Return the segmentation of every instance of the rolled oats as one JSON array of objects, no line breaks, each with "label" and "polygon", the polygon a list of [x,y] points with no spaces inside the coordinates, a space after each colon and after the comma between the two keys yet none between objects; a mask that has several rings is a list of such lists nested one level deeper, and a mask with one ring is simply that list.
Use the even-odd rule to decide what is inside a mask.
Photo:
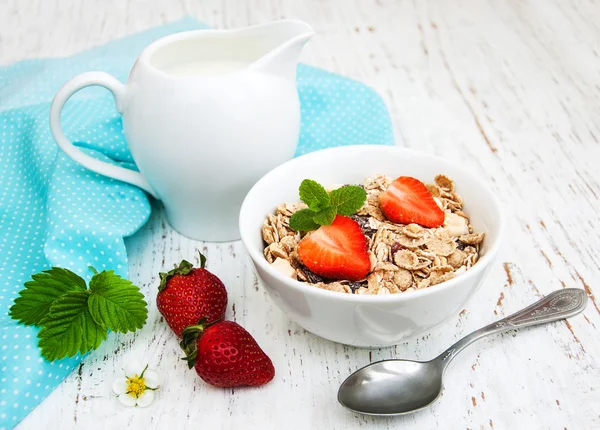
[{"label": "rolled oats", "polygon": [[[274,212],[266,217],[262,229],[262,236],[265,243],[264,254],[266,259],[274,268],[287,276],[326,290],[349,294],[370,295],[384,295],[404,293],[434,286],[465,273],[478,261],[480,247],[485,237],[483,232],[474,232],[469,216],[463,211],[463,198],[456,192],[454,181],[441,173],[435,177],[433,184],[425,184],[437,204],[445,213],[444,224],[438,228],[427,228],[417,224],[395,224],[386,219],[379,206],[380,195],[390,186],[394,179],[383,175],[375,175],[364,179],[363,187],[367,193],[367,198],[362,208],[351,218],[358,223],[369,244],[370,272],[365,279],[357,282],[328,280],[312,272],[301,263],[297,255],[297,247],[303,235],[289,228],[289,219],[297,211],[308,207],[303,203],[284,203],[278,206]],[[337,185],[328,187],[334,189]]]},{"label": "rolled oats", "polygon": [[473,233],[469,234],[463,235],[459,237],[459,240],[465,244],[474,245],[478,244],[482,242],[484,238],[484,233]]},{"label": "rolled oats", "polygon": [[441,195],[441,190],[439,186],[434,184],[426,184],[426,186],[428,190],[434,198],[442,196]]},{"label": "rolled oats", "polygon": [[343,293],[352,294],[352,289],[347,285],[345,285],[339,282],[333,282],[329,283],[319,282],[320,283],[312,284],[319,288],[331,291],[339,292]]},{"label": "rolled oats", "polygon": [[278,232],[276,226],[276,217],[273,215],[268,215],[267,219],[264,222],[262,229],[262,236],[264,241],[269,245],[273,243],[279,242],[279,237]]},{"label": "rolled oats", "polygon": [[395,240],[396,243],[405,248],[411,249],[415,249],[419,248],[424,245],[426,241],[425,237],[416,238],[408,236],[403,233],[396,235]]},{"label": "rolled oats", "polygon": [[453,278],[455,273],[451,272],[445,273],[444,274],[440,274],[437,272],[433,273],[435,274],[431,274],[429,279],[431,280],[431,286],[437,285],[441,283],[449,280]]},{"label": "rolled oats", "polygon": [[462,209],[462,203],[449,199],[445,199],[445,205],[446,209],[449,209],[454,212]]},{"label": "rolled oats", "polygon": [[265,257],[269,263],[274,263],[278,259],[283,259],[286,261],[288,260],[289,254],[285,249],[280,243],[276,243],[272,243],[264,249],[264,253]]},{"label": "rolled oats", "polygon": [[386,243],[379,242],[376,246],[374,251],[377,261],[388,261],[389,259],[390,252],[390,248]]},{"label": "rolled oats", "polygon": [[380,280],[379,276],[377,272],[373,272],[367,277],[368,287],[368,294],[377,294],[378,291],[380,287]]},{"label": "rolled oats", "polygon": [[447,260],[447,264],[448,264],[456,269],[460,268],[464,263],[467,256],[467,254],[463,251],[459,249],[458,249],[448,256]]},{"label": "rolled oats", "polygon": [[428,278],[424,278],[417,281],[416,286],[417,284],[417,289],[421,289],[428,288],[430,285],[431,287],[431,280]]},{"label": "rolled oats", "polygon": [[435,184],[444,190],[451,192],[455,191],[454,190],[454,182],[448,177],[442,174],[439,174],[434,178]]},{"label": "rolled oats", "polygon": [[426,230],[422,227],[420,225],[416,224],[412,223],[414,224],[409,224],[402,229],[402,233],[407,236],[416,239],[422,238],[424,235]]},{"label": "rolled oats", "polygon": [[394,262],[398,267],[409,270],[415,270],[419,265],[419,259],[417,255],[409,249],[404,249],[399,251],[394,254]]},{"label": "rolled oats", "polygon": [[276,212],[279,216],[280,215],[290,218],[296,211],[307,208],[306,204],[299,202],[301,203],[295,203],[293,204],[289,203],[285,203],[277,207]]},{"label": "rolled oats", "polygon": [[380,262],[378,262],[375,267],[373,271],[393,272],[400,270],[400,268],[392,263]]},{"label": "rolled oats", "polygon": [[457,203],[461,205],[462,207],[463,203],[463,200],[461,196],[457,193],[453,191],[452,194],[452,200]]},{"label": "rolled oats", "polygon": [[408,270],[404,269],[398,269],[394,274],[393,281],[395,285],[400,291],[404,291],[413,285],[413,277],[412,273]]},{"label": "rolled oats", "polygon": [[447,256],[453,253],[457,246],[455,239],[451,236],[444,233],[443,234],[443,230],[439,230],[439,231],[429,237],[426,242],[425,245],[427,249],[436,256]]},{"label": "rolled oats", "polygon": [[453,213],[453,214],[464,218],[468,220],[469,218],[467,214],[461,210],[458,210]]},{"label": "rolled oats", "polygon": [[378,261],[377,258],[373,252],[369,251],[368,252],[370,260],[370,271],[372,271],[374,270],[376,266]]}]

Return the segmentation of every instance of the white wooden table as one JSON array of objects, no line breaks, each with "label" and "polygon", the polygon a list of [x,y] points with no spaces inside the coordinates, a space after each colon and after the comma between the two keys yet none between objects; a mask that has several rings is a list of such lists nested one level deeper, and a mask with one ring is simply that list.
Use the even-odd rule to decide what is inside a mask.
[{"label": "white wooden table", "polygon": [[[242,26],[284,17],[296,17],[310,22],[317,32],[302,60],[365,82],[380,92],[390,108],[398,143],[456,160],[489,180],[505,206],[509,221],[509,233],[504,251],[483,288],[460,315],[425,336],[393,348],[369,351],[341,346],[313,336],[288,320],[266,297],[239,242],[217,245],[187,240],[168,227],[160,210],[156,210],[150,222],[128,242],[132,280],[140,285],[153,304],[148,323],[137,336],[114,335],[23,421],[19,428],[225,428],[347,429],[354,428],[518,428],[587,429],[600,427],[600,203],[600,5],[594,1],[505,0],[357,1],[200,1],[184,0],[18,1],[0,13],[0,56],[2,63],[43,56],[65,56],[189,14],[218,28]],[[207,386],[179,361],[180,349],[153,305],[158,274],[183,258],[194,259],[197,248],[208,254],[209,266],[228,285],[230,305],[226,315],[247,327],[273,359],[278,374],[273,382],[261,389],[220,390]],[[406,417],[380,419],[356,415],[341,408],[336,401],[337,387],[350,372],[374,360],[395,357],[428,359],[467,333],[564,286],[585,288],[591,300],[584,314],[564,322],[488,338],[469,348],[450,366],[442,398],[430,408]],[[159,370],[165,379],[159,400],[148,409],[125,409],[111,396],[110,385],[123,361],[136,356]]]}]

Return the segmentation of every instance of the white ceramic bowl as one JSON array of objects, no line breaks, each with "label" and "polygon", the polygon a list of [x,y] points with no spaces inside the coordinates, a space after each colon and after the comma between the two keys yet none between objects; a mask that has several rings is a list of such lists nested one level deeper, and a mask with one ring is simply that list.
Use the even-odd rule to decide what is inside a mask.
[{"label": "white ceramic bowl", "polygon": [[[503,229],[503,221],[499,204],[491,190],[480,180],[455,163],[424,153],[398,147],[359,145],[322,150],[299,157],[283,164],[268,173],[254,185],[246,197],[240,212],[240,226],[241,238],[270,297],[283,312],[305,329],[326,339],[357,347],[377,347],[394,345],[430,329],[461,311],[467,301],[481,286],[497,254]],[[411,176],[430,183],[437,174],[445,174],[455,181],[457,191],[464,199],[464,210],[470,217],[473,228],[486,234],[480,259],[469,271],[451,280],[429,288],[407,293],[388,295],[351,295],[320,289],[284,276],[270,266],[263,256],[264,244],[260,233],[265,217],[281,203],[298,201],[298,188],[301,181],[307,177],[323,184],[361,184],[366,176],[381,173],[394,177]]]}]

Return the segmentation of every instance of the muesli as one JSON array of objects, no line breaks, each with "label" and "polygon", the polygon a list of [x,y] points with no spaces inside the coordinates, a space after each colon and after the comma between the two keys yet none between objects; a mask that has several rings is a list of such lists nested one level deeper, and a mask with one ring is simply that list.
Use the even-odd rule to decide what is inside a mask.
[{"label": "muesli", "polygon": [[[360,187],[335,187],[321,192],[314,181],[308,181],[313,188],[300,189],[301,203],[282,203],[274,213],[268,215],[262,228],[262,236],[266,244],[264,254],[268,262],[287,276],[323,289],[352,294],[393,294],[431,287],[453,278],[467,271],[477,262],[484,234],[473,230],[469,217],[463,210],[463,200],[455,190],[454,181],[442,174],[435,176],[434,183],[424,184],[414,178],[402,177],[396,179],[383,175],[368,176]],[[357,205],[359,188],[363,190],[363,201]],[[357,230],[364,239],[356,237]],[[290,227],[290,219],[297,213],[295,217]]]}]

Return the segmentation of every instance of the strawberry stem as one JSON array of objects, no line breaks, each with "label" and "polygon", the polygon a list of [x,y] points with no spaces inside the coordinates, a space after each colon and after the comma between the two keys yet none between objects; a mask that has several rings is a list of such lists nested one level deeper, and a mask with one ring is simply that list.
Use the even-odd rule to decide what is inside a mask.
[{"label": "strawberry stem", "polygon": [[198,250],[198,252],[200,260],[200,266],[201,268],[205,268],[207,258]]},{"label": "strawberry stem", "polygon": [[180,346],[186,355],[181,359],[187,361],[189,369],[194,367],[196,360],[198,351],[197,350],[197,339],[201,336],[202,332],[212,325],[223,320],[225,318],[221,318],[207,323],[207,320],[204,316],[198,323],[197,325],[191,325],[186,327],[182,332],[182,339],[180,342]]},{"label": "strawberry stem", "polygon": [[167,284],[170,278],[176,275],[182,275],[184,276],[190,274],[194,268],[192,264],[186,260],[182,260],[178,267],[173,269],[168,272],[163,272],[159,273],[160,283],[158,288],[159,292],[163,291],[167,286]]}]

